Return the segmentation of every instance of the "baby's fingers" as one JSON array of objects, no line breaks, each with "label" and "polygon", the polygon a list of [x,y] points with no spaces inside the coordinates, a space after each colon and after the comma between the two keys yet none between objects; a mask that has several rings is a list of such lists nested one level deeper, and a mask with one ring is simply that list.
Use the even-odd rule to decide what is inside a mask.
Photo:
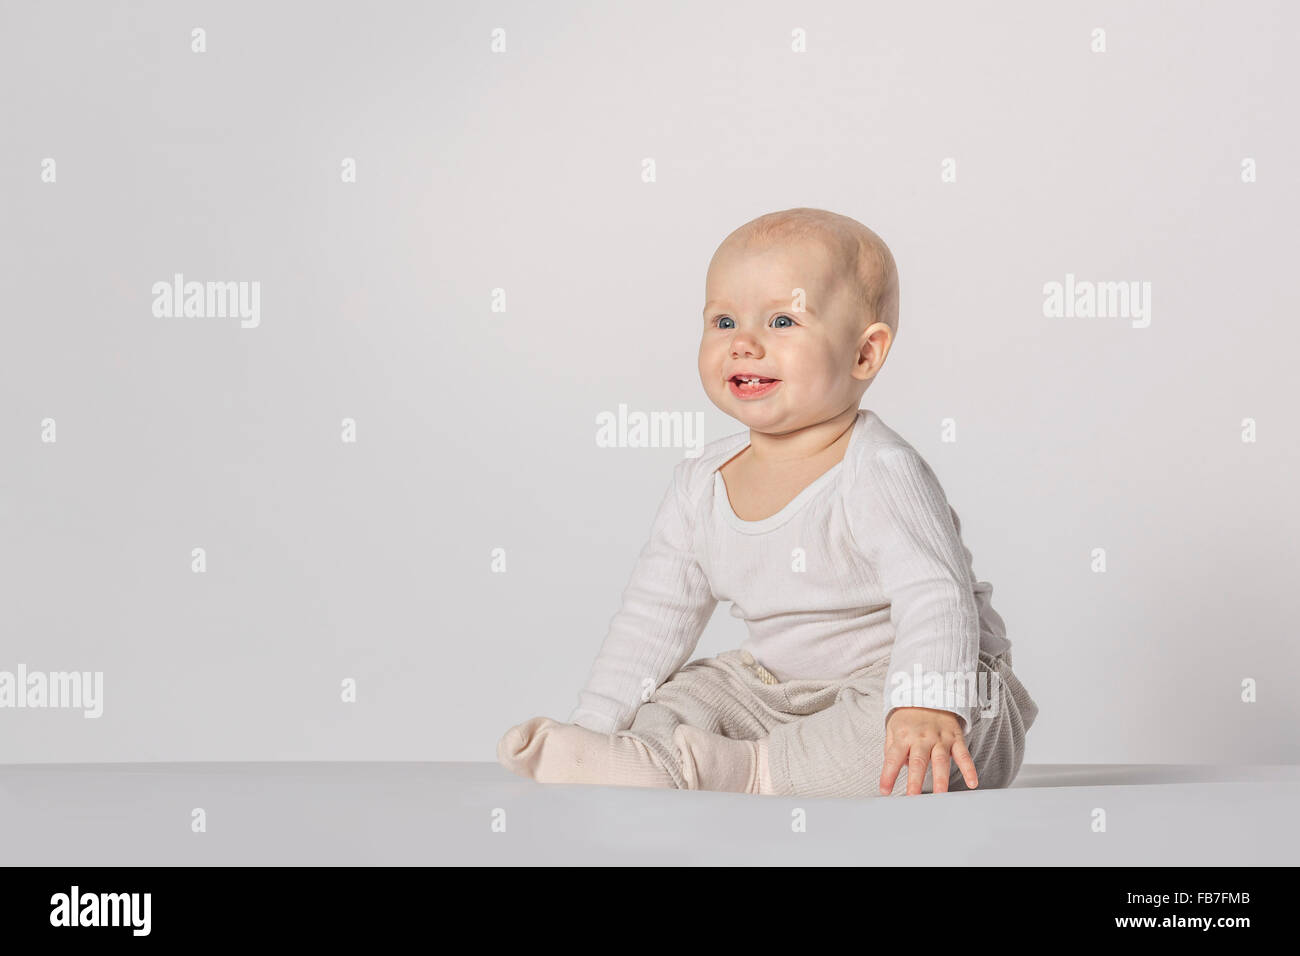
[{"label": "baby's fingers", "polygon": [[974,762],[964,741],[960,738],[952,745],[952,755],[961,770],[968,789],[975,789],[978,785],[978,778]]},{"label": "baby's fingers", "polygon": [[919,795],[922,791],[927,768],[930,758],[930,752],[926,750],[923,744],[916,744],[913,749],[908,764],[908,772],[907,795]]},{"label": "baby's fingers", "polygon": [[880,791],[882,795],[892,794],[898,774],[907,759],[908,746],[902,743],[892,742],[886,744],[882,774],[880,780]]},{"label": "baby's fingers", "polygon": [[931,760],[933,775],[933,793],[948,793],[950,772],[950,759],[948,751],[943,743],[938,743],[934,746],[931,756]]}]

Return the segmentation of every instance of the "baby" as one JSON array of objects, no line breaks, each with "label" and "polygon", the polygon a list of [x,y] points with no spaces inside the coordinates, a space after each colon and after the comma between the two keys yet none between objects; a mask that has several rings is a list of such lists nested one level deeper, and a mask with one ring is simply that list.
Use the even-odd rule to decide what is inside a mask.
[{"label": "baby", "polygon": [[[953,510],[934,473],[917,451],[860,402],[890,351],[898,326],[898,279],[891,251],[875,233],[853,219],[819,209],[799,208],[763,215],[732,232],[717,249],[707,271],[699,372],[710,401],[748,427],[679,463],[569,723],[538,717],[509,729],[498,744],[498,761],[523,777],[552,782],[838,797],[1007,787],[1017,775],[1037,707],[1013,672],[1004,623],[991,604],[992,585],[977,580]],[[748,641],[715,657],[688,660],[720,599],[748,625]]]}]

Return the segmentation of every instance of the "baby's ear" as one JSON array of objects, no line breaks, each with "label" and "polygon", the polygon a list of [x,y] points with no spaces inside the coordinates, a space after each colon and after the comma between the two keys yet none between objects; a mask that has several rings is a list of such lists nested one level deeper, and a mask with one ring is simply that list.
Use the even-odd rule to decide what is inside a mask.
[{"label": "baby's ear", "polygon": [[854,377],[868,382],[880,371],[886,359],[891,344],[889,328],[882,323],[875,323],[865,331],[861,340],[855,362]]}]

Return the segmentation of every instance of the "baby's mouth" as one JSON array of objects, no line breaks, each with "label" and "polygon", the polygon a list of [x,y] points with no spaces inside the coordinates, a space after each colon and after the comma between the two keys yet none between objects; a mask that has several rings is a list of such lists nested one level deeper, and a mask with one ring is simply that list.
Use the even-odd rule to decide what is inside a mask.
[{"label": "baby's mouth", "polygon": [[782,380],[759,376],[736,375],[731,377],[728,381],[731,392],[739,397],[746,398],[758,397],[772,391]]}]

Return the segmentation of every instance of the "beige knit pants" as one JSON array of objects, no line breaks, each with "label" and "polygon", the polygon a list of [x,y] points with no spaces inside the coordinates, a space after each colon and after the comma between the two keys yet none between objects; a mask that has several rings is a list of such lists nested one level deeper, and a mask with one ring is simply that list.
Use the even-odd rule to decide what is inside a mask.
[{"label": "beige knit pants", "polygon": [[[746,651],[728,650],[715,657],[692,660],[666,681],[638,708],[629,727],[616,733],[642,740],[680,789],[688,789],[672,733],[681,723],[730,738],[752,740],[768,737],[770,775],[776,794],[836,797],[878,796],[884,759],[885,729],[883,697],[889,657],[838,680],[802,679],[780,682]],[[1037,714],[1037,707],[1011,669],[1010,649],[997,656],[979,651],[979,686],[998,702],[991,717],[976,707],[965,741],[977,769],[979,790],[1007,787],[1022,765],[1025,735]],[[955,761],[951,763],[949,791],[968,790]],[[907,793],[907,765],[898,774],[893,794]],[[927,770],[922,792],[933,793],[932,768]]]}]

